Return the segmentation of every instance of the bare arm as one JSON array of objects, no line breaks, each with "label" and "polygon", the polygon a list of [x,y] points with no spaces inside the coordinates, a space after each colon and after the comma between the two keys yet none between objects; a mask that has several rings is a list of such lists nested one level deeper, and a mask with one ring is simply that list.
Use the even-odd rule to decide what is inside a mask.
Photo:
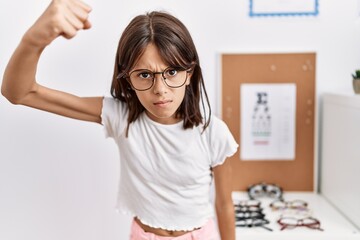
[{"label": "bare arm", "polygon": [[231,194],[232,192],[232,174],[230,162],[231,161],[227,160],[221,165],[217,166],[213,169],[215,182],[216,197],[215,201],[215,205],[217,216],[219,229],[222,240],[235,240],[235,219],[233,203]]},{"label": "bare arm", "polygon": [[100,117],[102,104],[102,97],[87,98],[83,98],[60,91],[50,89],[40,85],[36,81],[36,72],[38,63],[43,50],[55,39],[59,36],[63,36],[69,39],[75,36],[78,30],[91,28],[91,25],[87,19],[91,8],[84,3],[78,0],[53,0],[46,10],[29,30],[25,34],[12,56],[5,70],[1,90],[2,94],[11,102],[15,104],[20,104],[72,118],[101,123]]}]

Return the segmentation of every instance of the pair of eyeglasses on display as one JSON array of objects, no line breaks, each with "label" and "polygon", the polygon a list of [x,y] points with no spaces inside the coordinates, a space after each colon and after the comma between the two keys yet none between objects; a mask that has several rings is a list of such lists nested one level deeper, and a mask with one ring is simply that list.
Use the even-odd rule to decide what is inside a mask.
[{"label": "pair of eyeglasses on display", "polygon": [[190,73],[192,69],[185,69],[181,67],[167,67],[164,71],[160,72],[154,72],[147,69],[137,69],[130,72],[126,77],[132,87],[133,88],[139,91],[144,91],[149,89],[153,86],[155,82],[155,78],[156,74],[160,74],[164,83],[171,88],[177,88],[182,87],[185,83],[188,77],[188,73]]},{"label": "pair of eyeglasses on display", "polygon": [[312,229],[323,231],[323,230],[320,226],[320,221],[315,218],[311,217],[310,217],[299,219],[287,217],[283,217],[277,220],[278,224],[281,226],[280,230],[291,229],[293,229],[297,227],[306,227]]},{"label": "pair of eyeglasses on display", "polygon": [[308,208],[308,203],[302,200],[285,201],[283,200],[276,200],[269,204],[271,209],[275,211],[280,210],[290,209],[303,210],[307,210]]},{"label": "pair of eyeglasses on display", "polygon": [[245,227],[250,228],[257,227],[261,227],[269,231],[273,231],[272,229],[264,225],[270,224],[269,223],[269,221],[265,219],[261,218],[257,219],[258,218],[252,218],[248,219],[236,220],[236,227]]},{"label": "pair of eyeglasses on display", "polygon": [[294,209],[287,209],[281,210],[280,218],[290,218],[301,219],[311,217],[313,216],[313,214],[312,210],[308,209],[300,209],[302,210]]},{"label": "pair of eyeglasses on display", "polygon": [[265,218],[265,214],[264,214],[260,211],[258,212],[243,212],[235,213],[235,216],[236,220],[243,220],[251,218],[259,219],[263,219]]},{"label": "pair of eyeglasses on display", "polygon": [[234,204],[235,207],[260,207],[261,203],[259,200],[252,199],[254,200],[241,200],[235,203]]},{"label": "pair of eyeglasses on display", "polygon": [[282,188],[277,185],[273,184],[259,183],[261,184],[256,184],[249,187],[248,187],[247,191],[250,199],[259,199],[257,198],[267,197],[277,199],[282,199],[283,197],[283,193]]},{"label": "pair of eyeglasses on display", "polygon": [[240,207],[236,206],[234,207],[235,213],[246,212],[261,212],[262,210],[262,208],[258,206],[246,206]]}]

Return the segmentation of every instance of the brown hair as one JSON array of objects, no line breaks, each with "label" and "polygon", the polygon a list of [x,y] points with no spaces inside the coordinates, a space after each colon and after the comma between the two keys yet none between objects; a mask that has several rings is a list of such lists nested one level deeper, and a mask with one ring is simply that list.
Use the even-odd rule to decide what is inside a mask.
[{"label": "brown hair", "polygon": [[[183,125],[184,129],[191,128],[198,125],[204,121],[200,109],[200,102],[205,115],[204,130],[209,125],[211,113],[211,109],[205,87],[196,49],[190,34],[182,22],[173,16],[167,13],[154,11],[134,18],[125,29],[120,39],[116,55],[114,73],[111,88],[111,95],[115,98],[126,103],[129,110],[128,123],[126,134],[127,135],[130,124],[136,120],[145,109],[141,104],[126,78],[127,75],[134,66],[150,42],[158,48],[160,56],[171,66],[176,67],[181,67],[185,69],[191,69],[192,73],[190,83],[186,88],[184,99],[180,106],[176,112],[176,116],[183,119]],[[204,97],[206,102],[206,107],[204,101]]]}]

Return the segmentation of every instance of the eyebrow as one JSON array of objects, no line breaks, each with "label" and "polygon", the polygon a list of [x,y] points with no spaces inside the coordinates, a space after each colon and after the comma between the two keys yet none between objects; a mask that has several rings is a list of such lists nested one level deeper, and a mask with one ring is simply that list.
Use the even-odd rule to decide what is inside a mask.
[{"label": "eyebrow", "polygon": [[[135,68],[130,71],[131,72],[139,70],[145,70],[153,72],[157,72],[159,71],[154,71],[148,68]],[[164,68],[159,72],[162,72],[168,68],[172,67],[170,66],[168,66]]]}]

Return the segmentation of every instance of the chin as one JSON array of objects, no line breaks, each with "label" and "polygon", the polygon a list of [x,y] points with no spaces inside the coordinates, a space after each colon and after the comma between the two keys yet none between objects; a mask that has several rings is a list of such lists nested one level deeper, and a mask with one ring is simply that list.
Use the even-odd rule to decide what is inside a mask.
[{"label": "chin", "polygon": [[175,116],[175,111],[167,112],[161,112],[155,111],[149,112],[148,110],[148,116],[154,120],[156,121],[160,121],[164,120],[165,122],[169,122],[166,120],[170,120],[171,121],[176,119]]}]

